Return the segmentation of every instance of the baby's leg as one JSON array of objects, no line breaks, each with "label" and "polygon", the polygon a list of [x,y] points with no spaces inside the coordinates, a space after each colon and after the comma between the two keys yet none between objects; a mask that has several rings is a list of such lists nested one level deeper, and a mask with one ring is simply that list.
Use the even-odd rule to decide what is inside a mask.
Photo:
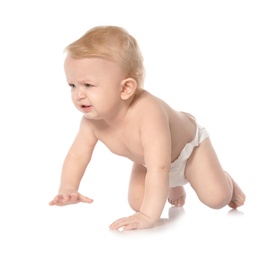
[{"label": "baby's leg", "polygon": [[185,190],[183,186],[175,186],[177,187],[173,187],[169,188],[168,202],[173,205],[178,207],[182,207],[185,204],[186,194]]},{"label": "baby's leg", "polygon": [[185,171],[185,175],[188,181],[193,188],[196,192],[198,197],[203,203],[212,208],[221,208],[227,205],[233,208],[244,205],[245,199],[245,195],[237,184],[222,168],[209,138],[206,138],[199,146],[195,148],[192,154],[188,160]]},{"label": "baby's leg", "polygon": [[145,166],[138,164],[134,163],[132,169],[129,185],[128,196],[129,206],[130,204],[131,208],[137,212],[140,210],[143,200],[145,189],[145,179],[147,170]]}]

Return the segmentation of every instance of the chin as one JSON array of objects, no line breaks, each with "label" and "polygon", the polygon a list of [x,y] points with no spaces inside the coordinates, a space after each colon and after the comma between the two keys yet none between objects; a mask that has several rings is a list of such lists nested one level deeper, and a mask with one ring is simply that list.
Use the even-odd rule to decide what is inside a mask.
[{"label": "chin", "polygon": [[93,116],[87,113],[83,115],[85,116],[84,117],[91,120],[99,120],[102,119],[96,116]]}]

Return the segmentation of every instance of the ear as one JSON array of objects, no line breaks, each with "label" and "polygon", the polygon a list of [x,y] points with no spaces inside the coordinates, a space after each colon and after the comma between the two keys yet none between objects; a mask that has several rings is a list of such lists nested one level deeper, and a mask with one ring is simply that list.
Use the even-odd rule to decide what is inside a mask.
[{"label": "ear", "polygon": [[121,97],[123,100],[127,100],[132,96],[135,94],[137,87],[137,81],[132,78],[125,78],[121,83],[122,90],[121,91]]}]

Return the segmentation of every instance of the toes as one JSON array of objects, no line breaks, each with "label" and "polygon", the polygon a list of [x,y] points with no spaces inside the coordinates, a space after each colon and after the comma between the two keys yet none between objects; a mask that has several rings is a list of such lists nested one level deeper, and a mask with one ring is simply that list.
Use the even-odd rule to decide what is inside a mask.
[{"label": "toes", "polygon": [[181,197],[175,200],[171,200],[170,198],[168,198],[168,202],[172,205],[176,206],[177,207],[182,207],[185,203],[185,198],[183,197]]},{"label": "toes", "polygon": [[181,198],[177,200],[177,205],[175,206],[182,207],[185,203],[185,197],[181,197]]},{"label": "toes", "polygon": [[227,204],[232,208],[236,209],[238,207],[242,206],[244,204],[245,198],[241,198],[239,199],[235,199],[229,202],[231,203]]},{"label": "toes", "polygon": [[235,202],[233,201],[232,201],[228,204],[231,208],[236,209],[237,207],[237,206]]}]

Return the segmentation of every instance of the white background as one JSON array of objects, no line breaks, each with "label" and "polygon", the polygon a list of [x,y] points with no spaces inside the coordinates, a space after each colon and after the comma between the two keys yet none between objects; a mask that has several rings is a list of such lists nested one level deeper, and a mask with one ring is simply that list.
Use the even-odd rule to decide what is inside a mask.
[{"label": "white background", "polygon": [[[272,148],[273,33],[272,1],[210,1],[142,1],[108,0],[46,1],[17,0],[0,2],[0,71],[1,75],[0,108],[1,124],[0,131],[0,200],[1,204],[0,227],[1,248],[0,259],[146,259],[174,257],[180,259],[272,259]],[[166,204],[159,226],[154,229],[119,233],[109,231],[108,227],[115,219],[132,214],[127,202],[127,189],[131,163],[127,159],[114,156],[103,145],[98,146],[81,184],[80,191],[95,200],[91,205],[84,204],[59,208],[47,206],[49,202],[57,193],[63,159],[77,131],[81,114],[73,107],[63,71],[63,48],[96,25],[116,25],[124,27],[137,39],[144,55],[147,74],[145,88],[149,91],[168,102],[173,108],[191,113],[207,128],[223,166],[241,186],[247,196],[246,204],[235,213],[226,207],[220,210],[211,210],[200,203],[190,186],[186,184],[187,200],[184,209],[175,209]]]}]

